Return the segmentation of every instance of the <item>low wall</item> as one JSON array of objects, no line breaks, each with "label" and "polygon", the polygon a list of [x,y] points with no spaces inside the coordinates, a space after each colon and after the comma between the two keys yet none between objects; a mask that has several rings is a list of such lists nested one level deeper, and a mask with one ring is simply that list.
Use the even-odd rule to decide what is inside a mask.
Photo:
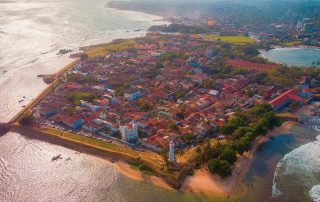
[{"label": "low wall", "polygon": [[[38,102],[44,98],[51,92],[56,88],[57,88],[61,82],[62,81],[58,78],[45,89],[35,98],[23,109],[9,121],[9,123],[13,123],[18,121],[21,116],[29,111],[32,111],[32,109]],[[56,72],[57,77],[59,77],[65,72],[69,70],[75,66],[80,60],[81,59],[76,59],[76,60],[70,63],[62,69],[57,73]]]},{"label": "low wall", "polygon": [[180,175],[166,173],[161,171],[161,168],[152,162],[139,156],[135,156],[125,153],[117,152],[93,145],[88,144],[77,141],[57,135],[34,129],[29,127],[23,126],[16,124],[12,124],[10,131],[18,133],[25,136],[54,144],[92,155],[94,155],[106,159],[110,161],[117,160],[122,160],[128,163],[133,164],[137,164],[142,163],[147,166],[158,176],[164,179],[168,184],[174,188],[179,188],[181,185]]}]

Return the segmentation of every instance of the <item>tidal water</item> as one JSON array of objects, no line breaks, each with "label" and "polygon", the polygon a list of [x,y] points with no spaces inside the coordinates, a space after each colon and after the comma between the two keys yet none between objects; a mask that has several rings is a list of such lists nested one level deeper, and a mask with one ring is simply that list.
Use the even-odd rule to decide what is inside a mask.
[{"label": "tidal water", "polygon": [[167,22],[161,21],[161,17],[135,12],[113,10],[106,7],[107,0],[8,0],[0,0],[0,42],[1,46],[0,51],[0,121],[6,121],[13,117],[16,113],[42,90],[46,87],[41,78],[37,78],[37,75],[54,73],[65,65],[71,60],[65,56],[57,55],[60,49],[71,49],[76,51],[79,47],[111,41],[118,38],[126,38],[140,36],[146,34],[146,29],[155,24],[162,24]]},{"label": "tidal water", "polygon": [[261,52],[261,56],[273,62],[281,63],[285,64],[289,66],[306,67],[311,67],[317,66],[315,67],[320,67],[320,49],[318,48],[277,48],[267,51],[263,51]]},{"label": "tidal water", "polygon": [[[293,128],[293,134],[287,135],[281,135],[274,138],[261,145],[255,156],[255,159],[243,183],[247,186],[248,191],[242,196],[240,201],[273,201],[277,202],[288,201],[298,202],[315,201],[311,196],[311,189],[320,184],[320,166],[320,158],[319,158],[320,145],[316,138],[318,134],[303,126]],[[314,198],[320,196],[319,193],[314,193]]]},{"label": "tidal water", "polygon": [[[173,201],[181,202],[186,201],[200,201],[199,197],[188,194],[182,194],[157,187],[138,181],[133,180],[121,174],[113,164],[105,160],[59,146],[50,144],[45,142],[28,138],[15,133],[8,133],[7,135],[0,137],[0,202],[13,202],[17,201],[30,202],[43,202],[52,201],[63,202],[84,201],[133,202],[150,201],[154,202]],[[51,158],[61,154],[61,158],[53,162]]]}]

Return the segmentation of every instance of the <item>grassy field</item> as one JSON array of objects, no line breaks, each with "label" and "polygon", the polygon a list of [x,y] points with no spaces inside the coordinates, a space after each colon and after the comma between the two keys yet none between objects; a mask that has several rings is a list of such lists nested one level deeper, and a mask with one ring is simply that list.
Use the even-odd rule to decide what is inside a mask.
[{"label": "grassy field", "polygon": [[302,45],[304,44],[300,41],[293,41],[291,42],[286,42],[281,44],[282,46],[289,47],[293,47]]},{"label": "grassy field", "polygon": [[131,155],[136,156],[140,154],[136,151],[126,147],[116,144],[104,142],[96,139],[83,136],[72,133],[67,132],[58,130],[53,128],[46,128],[44,127],[40,130],[51,134],[52,134],[67,138],[84,143],[96,146],[114,151],[119,152],[124,152]]},{"label": "grassy field", "polygon": [[83,48],[81,49],[88,53],[87,54],[89,58],[93,58],[99,56],[104,56],[110,52],[119,51],[127,49],[134,46],[135,45],[135,41],[133,40],[121,40],[121,41],[105,44],[93,46]]},{"label": "grassy field", "polygon": [[163,159],[159,154],[150,151],[140,152],[142,151],[137,151],[127,147],[118,144],[110,143],[102,141],[96,139],[83,136],[72,133],[67,132],[58,130],[53,128],[48,128],[44,127],[40,130],[54,135],[56,135],[73,140],[75,141],[94,146],[109,150],[113,152],[128,154],[134,158],[136,158],[140,157],[145,160],[151,162],[157,166],[158,167],[162,167],[165,163]]},{"label": "grassy field", "polygon": [[205,38],[206,40],[215,41],[220,41],[228,43],[237,44],[242,44],[253,43],[256,41],[253,39],[248,37],[242,36],[224,36],[210,35],[206,35]]}]

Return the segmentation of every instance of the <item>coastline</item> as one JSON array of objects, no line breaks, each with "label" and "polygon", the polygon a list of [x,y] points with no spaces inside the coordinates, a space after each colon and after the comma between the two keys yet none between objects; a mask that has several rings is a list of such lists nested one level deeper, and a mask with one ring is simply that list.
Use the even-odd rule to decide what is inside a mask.
[{"label": "coastline", "polygon": [[[250,168],[252,162],[256,151],[261,144],[273,137],[280,134],[288,133],[290,129],[294,124],[294,122],[285,122],[282,126],[271,131],[264,137],[259,137],[253,142],[251,150],[238,158],[233,170],[232,176],[222,180],[218,175],[212,175],[204,169],[196,171],[193,177],[182,178],[182,180],[176,180],[177,186],[173,183],[174,179],[169,176],[164,175],[157,172],[159,177],[149,176],[139,171],[132,168],[129,164],[124,162],[125,161],[134,164],[138,161],[133,158],[126,158],[125,155],[120,155],[116,152],[112,151],[98,151],[103,149],[87,143],[74,141],[71,139],[59,137],[59,134],[45,134],[48,132],[42,131],[38,134],[29,133],[20,130],[19,134],[22,134],[46,141],[51,143],[61,145],[75,150],[79,149],[88,154],[101,157],[111,162],[120,160],[116,165],[118,170],[125,175],[133,179],[159,186],[163,188],[175,190],[171,187],[179,187],[180,183],[183,184],[179,191],[202,194],[208,196],[228,197],[243,190],[244,186],[240,183]],[[50,92],[59,81],[58,77],[55,82],[46,89],[21,112],[11,122],[16,122],[19,116],[30,109],[49,92]],[[57,74],[62,74],[74,65],[75,61],[66,67],[60,70]],[[153,169],[153,171],[157,171],[159,169]],[[16,128],[12,131],[17,132]],[[23,126],[19,128],[23,130]],[[135,156],[136,158],[141,157]],[[43,135],[43,137],[38,137]]]},{"label": "coastline", "polygon": [[[67,43],[53,50],[47,50],[47,52],[42,51],[40,55],[33,57],[37,58],[29,58],[30,62],[11,69],[5,72],[4,82],[0,84],[0,96],[9,98],[0,101],[1,106],[0,109],[0,122],[8,122],[26,106],[31,102],[44,90],[49,86],[42,81],[42,78],[37,78],[37,75],[42,74],[55,74],[64,69],[64,67],[75,61],[75,59],[69,57],[69,54],[61,55],[57,56],[56,53],[60,50],[58,49],[69,48],[73,50],[70,54],[79,53],[82,47],[86,47],[110,43],[114,40],[121,39],[129,39],[144,36],[148,33],[148,28],[153,25],[167,24],[170,23],[161,16],[138,11],[134,11],[105,7],[104,9],[108,10],[108,9],[119,12],[122,15],[128,16],[132,15],[139,21],[144,21],[152,23],[145,28],[137,30],[126,28],[107,30],[103,33],[101,33],[97,36],[92,36],[85,39],[85,41],[79,41],[78,45],[71,44],[72,47]],[[19,87],[17,90],[16,86],[20,86],[20,82],[31,87],[26,91]],[[42,56],[48,53],[52,53],[49,58]],[[23,102],[17,102],[23,99]],[[11,78],[18,78],[16,80]]]},{"label": "coastline", "polygon": [[[311,64],[301,64],[304,63],[308,63],[305,61],[291,61],[283,62],[286,60],[282,59],[280,59],[284,61],[282,61],[281,62],[279,58],[276,58],[272,55],[282,52],[283,50],[285,54],[286,52],[284,51],[312,51],[319,52],[320,54],[320,47],[313,46],[300,45],[296,46],[275,46],[271,49],[269,50],[261,49],[257,50],[259,51],[259,56],[271,62],[275,63],[279,65],[285,65],[289,67],[296,67],[294,66],[301,67],[311,67],[316,66],[314,67],[319,67],[319,65]],[[311,62],[313,59],[313,61],[317,59],[315,58],[311,59]],[[276,52],[272,54],[271,51],[276,51]]]},{"label": "coastline", "polygon": [[255,158],[255,154],[258,148],[264,143],[274,137],[285,134],[290,134],[290,129],[294,126],[298,124],[297,122],[287,121],[283,125],[268,132],[266,136],[262,137],[258,137],[253,143],[252,148],[249,152],[245,152],[242,156],[238,156],[238,160],[235,164],[232,175],[224,179],[219,176],[215,174],[212,174],[207,170],[203,168],[195,172],[194,176],[188,176],[185,180],[180,190],[183,191],[188,191],[194,193],[201,194],[208,197],[217,196],[225,198],[235,195],[242,191],[246,189],[244,184],[241,183],[248,172]]},{"label": "coastline", "polygon": [[[225,179],[220,178],[219,176],[210,174],[207,170],[202,169],[196,171],[194,176],[185,178],[182,187],[180,190],[189,192],[198,193],[209,196],[216,196],[229,197],[230,194],[234,194],[243,189],[241,182],[250,168],[251,164],[254,159],[254,155],[259,146],[271,138],[281,134],[288,133],[290,129],[294,124],[293,122],[286,122],[280,127],[268,132],[267,136],[257,138],[253,143],[251,150],[238,158],[238,159],[233,170],[232,176]],[[118,170],[123,174],[135,180],[143,181],[166,189],[175,190],[167,184],[163,178],[147,175],[140,171],[133,169],[129,164],[121,160],[115,163]],[[33,138],[42,139],[43,141],[47,141],[51,143],[65,146],[77,151],[80,147],[81,152],[100,157],[107,160],[112,163],[115,160],[104,152],[100,150],[100,152],[95,149],[88,146],[81,145],[79,146],[71,142],[60,140],[54,137],[50,137],[49,140],[45,137],[34,136],[31,134],[27,134],[33,136]],[[29,109],[40,99],[44,96],[45,92],[50,91],[51,86],[48,86],[39,96],[33,99],[29,106],[17,115],[18,116]],[[57,74],[63,73],[69,68],[64,68],[59,70]],[[18,119],[13,119],[13,123]],[[73,60],[72,64],[77,61]],[[100,43],[95,45],[101,45]]]},{"label": "coastline", "polygon": [[[139,162],[147,163],[148,166],[151,164],[150,159],[145,159],[139,155],[134,155],[124,152],[115,151],[111,149],[99,147],[99,146],[85,142],[81,142],[70,138],[66,138],[59,133],[37,130],[34,132],[31,131],[35,129],[29,128],[30,132],[26,131],[27,128],[15,125],[13,131],[27,136],[67,147],[77,151],[79,148],[83,152],[103,158],[111,162],[116,162],[115,164],[118,170],[125,175],[135,180],[143,181],[166,189],[175,190],[171,187],[178,188],[182,185],[182,186],[179,190],[183,192],[188,192],[200,194],[211,197],[228,197],[243,191],[245,187],[242,183],[242,181],[250,168],[251,164],[254,159],[254,155],[261,144],[278,135],[290,132],[290,128],[296,124],[295,122],[285,122],[282,126],[273,130],[269,131],[267,135],[263,137],[259,137],[253,142],[251,150],[238,157],[238,161],[236,162],[231,176],[227,178],[223,179],[219,176],[210,174],[207,170],[204,169],[196,171],[194,176],[185,178],[185,174],[181,179],[179,174],[170,176],[154,166],[149,167],[160,177],[146,175],[145,173],[144,173],[132,168],[128,163],[135,164]],[[59,84],[59,78],[56,78],[56,80],[36,98],[11,121],[14,122],[18,121],[20,115],[26,112],[33,107],[40,100]],[[58,75],[60,75],[71,68],[78,61],[75,61],[56,73]]]},{"label": "coastline", "polygon": [[175,189],[174,189],[166,183],[163,179],[159,177],[146,174],[136,169],[132,168],[132,166],[124,161],[120,160],[120,161],[115,162],[118,172],[119,171],[126,176],[134,180],[142,181],[146,183],[154,185],[168,190],[175,191]]},{"label": "coastline", "polygon": [[[101,158],[115,165],[118,171],[130,178],[141,181],[170,190],[174,190],[163,178],[156,176],[150,176],[146,174],[141,171],[135,169],[128,163],[123,160],[114,162],[114,158],[108,155],[104,152],[93,148],[88,145],[82,145],[73,143],[69,141],[64,141],[63,139],[54,137],[49,135],[42,136],[43,134],[39,135],[32,132],[28,133],[22,130],[17,130],[17,127],[13,127],[9,132],[15,132],[26,137],[36,139],[50,143],[58,145]],[[45,87],[26,103],[26,107],[21,109],[12,117],[7,117],[8,120],[0,120],[3,121],[7,121],[12,124],[16,122],[22,114],[27,113],[31,110],[34,105],[49,93],[53,89],[60,83],[58,76],[56,78],[51,84],[45,86]],[[149,31],[147,29],[138,31],[132,30],[130,33],[120,37],[118,36],[113,37],[109,38],[103,37],[101,38],[91,39],[89,44],[79,47],[78,50],[74,50],[71,54],[81,51],[81,49],[90,47],[99,46],[111,43],[115,40],[124,39],[128,39],[135,38],[142,35],[146,35]],[[156,26],[159,22],[167,24],[170,23],[161,16],[156,15],[142,12],[138,11],[134,11],[111,8],[107,7],[107,9],[113,10],[121,12],[127,12],[136,15],[141,14],[141,18],[149,17],[153,16],[153,21]],[[62,68],[58,68],[54,70],[51,75],[61,75],[79,62],[79,58],[70,58],[68,53],[64,58],[68,58]]]},{"label": "coastline", "polygon": [[94,147],[93,145],[67,140],[62,137],[56,137],[53,135],[48,134],[40,131],[36,131],[32,129],[16,125],[12,125],[12,126],[9,132],[17,133],[25,137],[42,141],[61,146],[78,152],[83,153],[97,157],[105,160],[109,163],[114,165],[117,169],[120,172],[124,175],[134,180],[142,181],[146,183],[151,184],[155,186],[161,187],[165,189],[175,191],[164,179],[155,175],[148,175],[139,170],[135,169],[131,166],[131,163],[134,164],[139,161],[139,157],[132,157],[132,159],[128,158],[123,158],[123,156],[119,156],[118,154],[114,154],[106,152],[103,148]]},{"label": "coastline", "polygon": [[[287,121],[282,126],[269,131],[266,136],[257,138],[253,143],[251,150],[243,155],[238,157],[238,161],[236,162],[235,167],[231,176],[225,179],[223,179],[217,175],[213,175],[204,169],[197,170],[194,176],[189,176],[185,178],[180,189],[178,191],[185,193],[199,194],[205,197],[226,198],[237,196],[237,194],[246,190],[245,185],[242,184],[242,181],[249,170],[254,159],[254,155],[260,145],[274,137],[284,134],[289,134],[291,127],[295,126],[298,122]],[[69,148],[76,151],[101,158],[115,165],[118,171],[131,179],[140,181],[173,191],[177,191],[164,180],[164,178],[146,174],[136,169],[131,165],[120,158],[116,158],[101,150],[99,150],[90,145],[82,144],[76,144],[71,141],[65,141],[64,139],[58,138],[48,134],[38,134],[30,132],[26,132],[25,129],[16,125],[15,124],[11,132],[16,132],[27,137],[36,139]],[[297,111],[301,111],[308,110],[311,106],[308,105]]]}]

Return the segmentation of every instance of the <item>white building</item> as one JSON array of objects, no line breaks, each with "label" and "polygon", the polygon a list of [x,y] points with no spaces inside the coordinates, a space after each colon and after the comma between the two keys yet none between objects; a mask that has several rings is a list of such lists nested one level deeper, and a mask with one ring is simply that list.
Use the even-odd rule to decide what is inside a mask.
[{"label": "white building", "polygon": [[124,126],[120,125],[119,129],[122,136],[122,140],[126,142],[136,142],[138,139],[138,127],[137,123],[133,122],[130,123]]},{"label": "white building", "polygon": [[138,91],[140,90],[135,91],[134,90],[130,92],[126,92],[125,91],[124,96],[127,100],[132,101],[140,98],[142,94],[141,95],[141,91]]},{"label": "white building", "polygon": [[169,162],[173,163],[174,161],[175,163],[174,150],[174,142],[172,141],[170,142],[169,153]]}]

